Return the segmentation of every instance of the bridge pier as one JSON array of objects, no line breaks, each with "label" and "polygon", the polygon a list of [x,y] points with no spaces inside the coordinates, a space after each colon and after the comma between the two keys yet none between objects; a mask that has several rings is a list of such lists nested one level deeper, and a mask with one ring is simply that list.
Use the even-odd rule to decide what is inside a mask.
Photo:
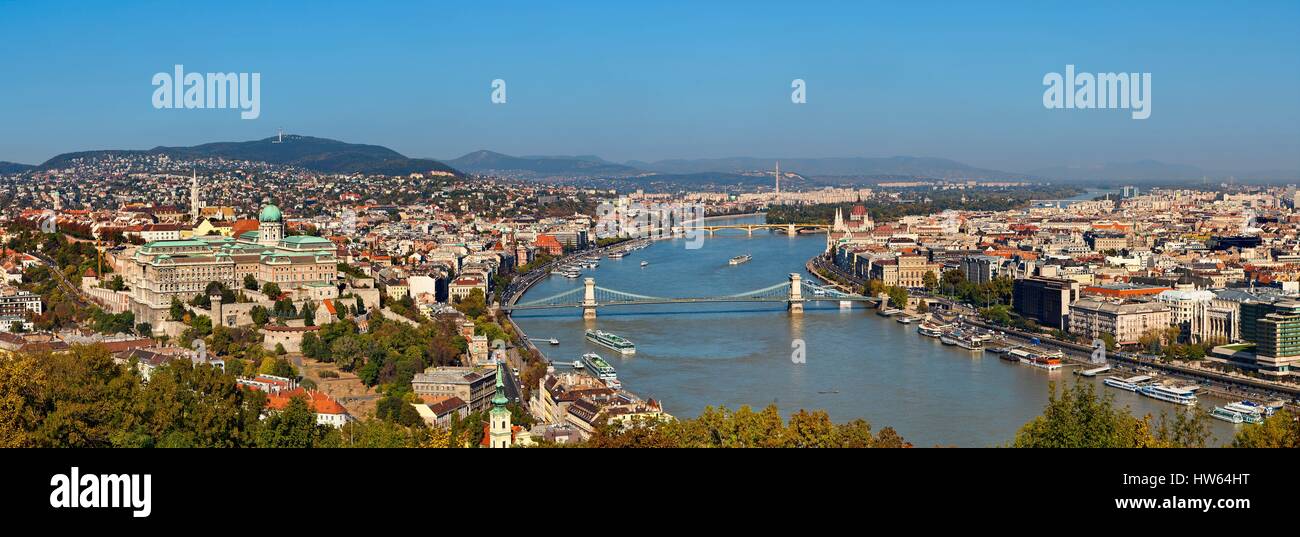
[{"label": "bridge pier", "polygon": [[796,228],[797,227],[792,224],[791,224],[787,226],[787,234],[790,236],[795,236],[796,234]]},{"label": "bridge pier", "polygon": [[753,233],[753,227],[751,226],[747,226],[746,228],[748,236],[752,237]]},{"label": "bridge pier", "polygon": [[801,276],[797,273],[790,273],[790,281],[789,292],[787,302],[787,309],[792,314],[802,314],[804,309],[801,285]]},{"label": "bridge pier", "polygon": [[592,319],[596,318],[595,282],[593,278],[585,278],[584,283],[584,296],[582,304],[584,320]]}]

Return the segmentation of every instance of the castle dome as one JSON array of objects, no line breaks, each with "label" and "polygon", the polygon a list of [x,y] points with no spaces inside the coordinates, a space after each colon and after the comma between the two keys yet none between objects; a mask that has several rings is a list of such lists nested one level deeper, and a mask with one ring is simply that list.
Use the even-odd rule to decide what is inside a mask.
[{"label": "castle dome", "polygon": [[280,222],[282,219],[282,215],[280,210],[277,206],[273,205],[268,205],[262,208],[259,214],[259,222]]}]

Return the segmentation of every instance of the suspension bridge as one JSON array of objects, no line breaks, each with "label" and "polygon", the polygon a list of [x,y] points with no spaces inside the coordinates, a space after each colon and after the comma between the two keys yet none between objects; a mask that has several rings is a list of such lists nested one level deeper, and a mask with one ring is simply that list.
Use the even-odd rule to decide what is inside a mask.
[{"label": "suspension bridge", "polygon": [[788,281],[750,291],[727,295],[688,297],[666,297],[650,296],[605,288],[598,286],[593,278],[586,278],[582,287],[543,298],[506,305],[502,309],[509,311],[573,308],[582,308],[584,319],[595,319],[597,308],[616,306],[658,304],[728,303],[753,302],[785,302],[790,313],[802,313],[805,302],[831,301],[851,304],[855,302],[878,304],[881,299],[848,293],[833,288],[804,281],[798,273],[791,273]]}]

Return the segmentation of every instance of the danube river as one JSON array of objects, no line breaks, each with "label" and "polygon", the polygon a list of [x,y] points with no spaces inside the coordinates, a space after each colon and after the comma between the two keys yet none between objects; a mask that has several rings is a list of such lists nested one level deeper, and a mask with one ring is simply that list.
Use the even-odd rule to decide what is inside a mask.
[{"label": "danube river", "polygon": [[[915,324],[904,325],[859,307],[842,311],[836,303],[809,303],[803,316],[789,316],[783,303],[711,304],[601,307],[596,321],[584,321],[578,309],[524,310],[512,315],[516,323],[536,341],[555,337],[561,344],[539,346],[561,369],[586,352],[597,352],[611,362],[625,388],[643,397],[659,399],[670,414],[692,418],[707,406],[760,407],[775,402],[786,415],[799,409],[825,409],[836,422],[863,417],[877,430],[890,425],[914,445],[994,446],[1010,442],[1020,426],[1040,413],[1048,398],[1048,380],[1075,381],[1068,369],[1051,373],[950,346],[917,334]],[[792,271],[805,275],[804,263],[825,249],[825,235],[788,236],[763,232],[726,231],[705,239],[699,249],[688,249],[686,239],[663,240],[621,259],[602,259],[598,268],[583,271],[601,287],[656,297],[718,296],[746,292],[786,281]],[[1107,387],[1094,379],[1098,391],[1114,394],[1117,403],[1141,414],[1173,413],[1177,406]],[[582,337],[585,328],[596,328],[620,334],[636,343],[637,354],[626,357],[590,343]],[[551,275],[530,289],[521,303],[580,287],[583,280]],[[1231,440],[1234,425],[1211,419],[1211,428],[1220,442]],[[793,341],[805,341],[805,364],[792,362]],[[750,253],[752,262],[729,266],[729,257]],[[731,223],[760,222],[759,216],[730,219]]]}]

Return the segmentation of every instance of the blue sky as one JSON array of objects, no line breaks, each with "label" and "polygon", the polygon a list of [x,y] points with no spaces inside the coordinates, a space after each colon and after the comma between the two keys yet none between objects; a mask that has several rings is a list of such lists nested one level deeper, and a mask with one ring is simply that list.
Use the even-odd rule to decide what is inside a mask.
[{"label": "blue sky", "polygon": [[[134,148],[264,138],[282,127],[288,132],[385,145],[410,156],[448,158],[482,148],[514,154],[596,154],[612,160],[710,157],[937,156],[1004,170],[1152,159],[1230,170],[1300,169],[1300,2],[653,2],[240,2],[0,2],[0,159],[36,164],[60,152],[106,148]],[[157,110],[151,106],[152,76],[180,63],[189,71],[262,73],[261,118],[244,121],[232,110]],[[1063,71],[1067,63],[1087,72],[1152,72],[1152,116],[1135,121],[1123,110],[1047,110],[1042,106],[1043,74]],[[490,103],[491,82],[498,77],[507,81],[508,104]],[[790,81],[807,80],[808,104],[790,103]]]}]

